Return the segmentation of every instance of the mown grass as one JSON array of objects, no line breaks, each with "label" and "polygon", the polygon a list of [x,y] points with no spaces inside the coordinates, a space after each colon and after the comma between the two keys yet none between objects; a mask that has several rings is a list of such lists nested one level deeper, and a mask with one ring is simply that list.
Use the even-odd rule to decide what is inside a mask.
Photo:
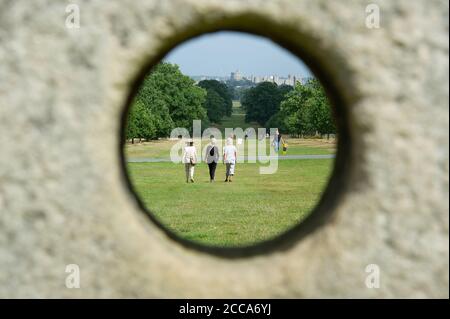
[{"label": "mown grass", "polygon": [[[278,162],[278,171],[271,175],[259,175],[259,164],[242,163],[236,165],[236,175],[233,183],[224,183],[225,166],[218,164],[215,183],[209,183],[208,169],[206,164],[200,162],[195,169],[195,184],[185,184],[184,165],[169,163],[128,163],[128,171],[135,190],[148,209],[168,228],[183,238],[203,244],[215,246],[243,246],[269,239],[287,230],[303,220],[315,206],[328,180],[333,164],[333,159],[314,159],[309,160],[282,160]],[[135,144],[127,144],[124,150],[126,159],[153,158],[169,158],[172,146],[178,142],[168,139]],[[289,144],[287,155],[316,155],[335,154],[335,141],[316,139],[296,139],[284,137]],[[245,114],[239,103],[233,101],[233,116],[224,118],[221,124],[215,125],[223,133],[225,128],[258,128],[257,123],[244,123]],[[249,140],[239,149],[240,155],[247,154]],[[266,140],[264,155],[269,154],[270,141]],[[206,140],[202,142],[202,149],[210,141]]]},{"label": "mown grass", "polygon": [[[170,158],[170,151],[173,145],[179,141],[169,140],[165,139],[156,141],[147,142],[132,144],[128,143],[125,147],[125,156],[130,159],[135,158]],[[318,155],[335,154],[335,143],[326,140],[316,139],[302,139],[286,138],[288,145],[287,155]],[[266,140],[265,156],[269,154],[270,141]],[[248,154],[247,150],[249,141],[246,141],[244,150],[245,154]],[[202,149],[209,143],[209,139],[202,142]],[[226,145],[225,144],[222,140],[222,145]],[[240,151],[240,155],[242,155],[242,151]]]},{"label": "mown grass", "polygon": [[225,169],[222,163],[218,165],[216,177],[217,181],[209,184],[209,179],[207,165],[202,163],[196,166],[195,183],[186,184],[183,164],[163,163],[128,163],[128,169],[132,183],[137,193],[148,208],[164,225],[183,238],[204,244],[216,246],[243,246],[271,238],[285,231],[305,218],[316,204],[327,181],[332,168],[333,159],[316,159],[312,160],[280,160],[278,171],[271,175],[259,175],[259,164],[237,164],[235,180],[231,183],[223,182]]},{"label": "mown grass", "polygon": [[[179,141],[175,140],[162,139],[148,142],[131,144],[127,143],[125,147],[125,156],[130,159],[135,158],[170,158],[170,149]],[[335,153],[335,140],[317,139],[306,139],[292,138],[285,136],[283,137],[288,144],[288,149],[286,154],[291,155],[326,155]],[[225,128],[241,128],[244,130],[248,128],[254,128],[257,133],[258,126],[257,123],[245,123],[245,113],[238,101],[233,101],[233,114],[229,117],[225,117],[221,124],[211,125],[217,128],[222,132],[222,137],[224,137]],[[244,143],[243,147],[239,146],[240,155],[248,155],[248,147],[249,143],[257,143],[257,139],[251,138]],[[266,145],[263,156],[270,154],[271,140],[266,138]],[[208,139],[202,141],[202,149],[209,143]],[[221,144],[225,145],[223,138]]]},{"label": "mown grass", "polygon": [[254,128],[256,132],[259,126],[256,122],[246,123],[245,120],[245,111],[243,110],[239,101],[233,101],[233,108],[232,115],[228,117],[227,116],[223,118],[220,124],[211,125],[212,127],[216,127],[221,131],[223,136],[225,136],[225,128],[241,128],[244,130],[247,128]]}]

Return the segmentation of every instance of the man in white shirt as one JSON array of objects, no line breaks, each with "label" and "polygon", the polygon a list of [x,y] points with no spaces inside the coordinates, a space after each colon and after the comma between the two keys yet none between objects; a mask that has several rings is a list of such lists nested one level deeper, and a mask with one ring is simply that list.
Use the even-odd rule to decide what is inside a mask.
[{"label": "man in white shirt", "polygon": [[189,141],[184,149],[183,162],[185,164],[186,182],[189,183],[189,181],[194,182],[194,169],[195,165],[197,162],[197,153],[193,141]]},{"label": "man in white shirt", "polygon": [[232,138],[228,138],[226,142],[227,145],[223,148],[223,160],[226,165],[226,178],[225,182],[232,182],[232,178],[234,175],[235,165],[237,158],[237,150],[235,146],[233,144],[233,140]]}]

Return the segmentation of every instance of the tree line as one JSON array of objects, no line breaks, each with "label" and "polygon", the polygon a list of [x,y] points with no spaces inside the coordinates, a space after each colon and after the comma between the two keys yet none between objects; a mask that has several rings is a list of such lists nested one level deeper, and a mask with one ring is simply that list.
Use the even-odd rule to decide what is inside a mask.
[{"label": "tree line", "polygon": [[[182,74],[178,66],[174,64],[163,62],[156,66],[144,79],[131,104],[126,125],[125,135],[127,139],[155,139],[169,136],[173,128],[182,127],[192,131],[193,120],[201,120],[203,129],[207,127],[212,123],[220,124],[223,118],[232,114],[232,99],[235,92],[233,88],[224,83],[214,80],[205,80],[197,83],[189,77]],[[246,113],[245,122],[257,122],[261,127],[272,128],[278,128],[281,132],[295,136],[302,136],[320,134],[333,134],[336,130],[328,101],[324,91],[317,79],[310,79],[306,84],[297,83],[294,88],[284,84],[279,86],[271,82],[263,82],[240,93],[242,106]]]},{"label": "tree line", "polygon": [[155,66],[151,73],[145,77],[130,106],[125,132],[126,137],[134,142],[134,138],[150,140],[169,136],[172,129],[179,127],[187,128],[190,132],[192,130],[193,120],[202,120],[202,126],[206,127],[211,123],[220,123],[223,117],[231,115],[232,109],[232,101],[230,92],[225,84],[214,80],[200,81],[197,86],[192,79],[182,74],[177,65],[163,62]]},{"label": "tree line", "polygon": [[246,112],[246,122],[257,122],[258,124],[267,128],[278,128],[280,132],[289,134],[293,136],[310,136],[318,134],[323,135],[336,134],[336,129],[331,109],[327,97],[321,84],[317,79],[311,78],[304,84],[298,83],[293,87],[285,85],[278,86],[274,83],[270,82],[263,82],[245,92],[241,101],[242,105]]}]

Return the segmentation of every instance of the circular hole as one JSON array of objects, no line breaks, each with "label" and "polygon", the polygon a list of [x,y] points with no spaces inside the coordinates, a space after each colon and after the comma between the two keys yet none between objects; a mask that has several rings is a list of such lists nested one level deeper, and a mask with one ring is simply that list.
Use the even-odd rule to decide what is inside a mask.
[{"label": "circular hole", "polygon": [[[339,97],[331,83],[327,81],[318,65],[307,61],[313,72],[300,60],[300,51],[286,49],[268,39],[252,34],[228,31],[208,34],[182,41],[162,59],[145,68],[134,86],[122,119],[121,143],[120,149],[127,182],[145,214],[171,238],[186,246],[222,256],[233,257],[249,256],[273,249],[287,247],[325,222],[343,187],[343,175],[347,165],[342,156],[349,149],[348,136]],[[215,168],[215,179],[211,179]]]}]

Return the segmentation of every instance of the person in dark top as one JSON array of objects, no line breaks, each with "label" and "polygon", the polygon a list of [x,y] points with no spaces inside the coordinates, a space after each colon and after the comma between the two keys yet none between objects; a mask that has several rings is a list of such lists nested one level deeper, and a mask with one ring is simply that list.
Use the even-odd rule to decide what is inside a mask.
[{"label": "person in dark top", "polygon": [[277,153],[279,152],[280,144],[283,143],[284,143],[284,141],[281,134],[277,128],[275,135],[273,139],[273,144],[275,152]]},{"label": "person in dark top", "polygon": [[219,161],[219,150],[217,146],[216,147],[217,140],[213,137],[212,137],[209,145],[208,145],[206,150],[205,161],[208,165],[210,178],[210,182],[214,182],[215,178],[215,173],[218,161]]}]

